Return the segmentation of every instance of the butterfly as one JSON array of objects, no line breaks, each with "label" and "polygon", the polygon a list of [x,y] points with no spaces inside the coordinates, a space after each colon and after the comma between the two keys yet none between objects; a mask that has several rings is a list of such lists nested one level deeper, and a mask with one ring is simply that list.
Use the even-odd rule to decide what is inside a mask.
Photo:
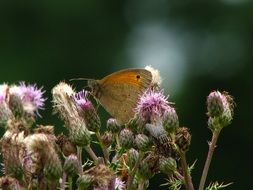
[{"label": "butterfly", "polygon": [[139,97],[151,86],[152,80],[152,76],[151,72],[145,69],[139,69],[133,68],[135,69],[130,69],[122,70],[115,72],[99,80],[89,79],[88,81],[88,85],[91,89],[91,93],[105,109],[111,116],[115,118],[120,125],[127,123],[130,119],[134,117],[134,108],[136,107]]}]

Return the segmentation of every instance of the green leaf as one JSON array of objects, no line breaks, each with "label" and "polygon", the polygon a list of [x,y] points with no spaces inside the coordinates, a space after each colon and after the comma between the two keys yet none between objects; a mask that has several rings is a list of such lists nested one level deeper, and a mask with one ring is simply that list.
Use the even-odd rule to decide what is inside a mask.
[{"label": "green leaf", "polygon": [[207,186],[205,190],[218,190],[223,189],[227,187],[233,183],[223,184],[223,181],[220,185],[218,182],[212,182],[214,183],[210,183],[208,187]]}]

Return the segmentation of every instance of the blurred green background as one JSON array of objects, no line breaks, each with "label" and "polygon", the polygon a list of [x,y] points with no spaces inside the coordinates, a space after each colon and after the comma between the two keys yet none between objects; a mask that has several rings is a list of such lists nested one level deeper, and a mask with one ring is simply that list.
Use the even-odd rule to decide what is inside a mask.
[{"label": "blurred green background", "polygon": [[[100,1],[96,0],[76,1],[7,1],[1,0],[0,5],[0,82],[15,83],[19,81],[26,81],[30,83],[36,83],[40,86],[44,86],[48,98],[45,111],[40,112],[43,117],[38,122],[44,124],[54,124],[58,131],[62,130],[62,124],[57,117],[51,115],[51,88],[60,81],[79,77],[100,78],[116,70],[132,67],[143,67],[149,64],[160,70],[163,78],[163,87],[166,93],[170,95],[169,100],[175,103],[181,126],[186,126],[190,128],[192,135],[192,145],[187,156],[190,164],[197,158],[196,167],[192,173],[194,183],[198,184],[208,148],[207,142],[211,137],[211,132],[207,129],[206,98],[210,91],[215,90],[227,91],[234,96],[237,105],[233,123],[222,131],[208,177],[208,181],[233,182],[235,183],[227,189],[250,189],[252,183],[253,158],[252,154],[253,142],[253,129],[250,125],[252,114],[253,81],[252,77],[253,69],[253,2],[249,0],[229,0],[199,1],[195,0],[181,1],[151,0],[114,0]],[[167,189],[157,186],[165,182],[161,174],[151,180],[150,189]],[[71,82],[79,90],[86,85],[84,82]]]}]

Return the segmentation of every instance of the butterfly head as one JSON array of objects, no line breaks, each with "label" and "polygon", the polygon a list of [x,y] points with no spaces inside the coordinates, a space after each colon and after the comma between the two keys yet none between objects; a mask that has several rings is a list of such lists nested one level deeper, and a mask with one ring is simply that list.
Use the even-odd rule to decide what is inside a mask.
[{"label": "butterfly head", "polygon": [[91,94],[96,97],[99,98],[100,96],[100,94],[101,88],[98,80],[90,79],[89,79],[87,83],[89,88],[91,89]]}]

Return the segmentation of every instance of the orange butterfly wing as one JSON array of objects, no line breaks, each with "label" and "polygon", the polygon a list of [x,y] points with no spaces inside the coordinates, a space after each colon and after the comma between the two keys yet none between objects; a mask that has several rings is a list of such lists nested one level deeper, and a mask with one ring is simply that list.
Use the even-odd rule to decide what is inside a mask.
[{"label": "orange butterfly wing", "polygon": [[134,112],[133,110],[136,106],[139,97],[150,85],[152,80],[152,76],[150,72],[144,69],[128,69],[113,73],[109,75],[98,81],[100,85],[100,97],[97,97],[101,104],[106,110],[109,113],[115,118],[116,118],[121,125],[128,122],[130,118],[134,117]]}]

